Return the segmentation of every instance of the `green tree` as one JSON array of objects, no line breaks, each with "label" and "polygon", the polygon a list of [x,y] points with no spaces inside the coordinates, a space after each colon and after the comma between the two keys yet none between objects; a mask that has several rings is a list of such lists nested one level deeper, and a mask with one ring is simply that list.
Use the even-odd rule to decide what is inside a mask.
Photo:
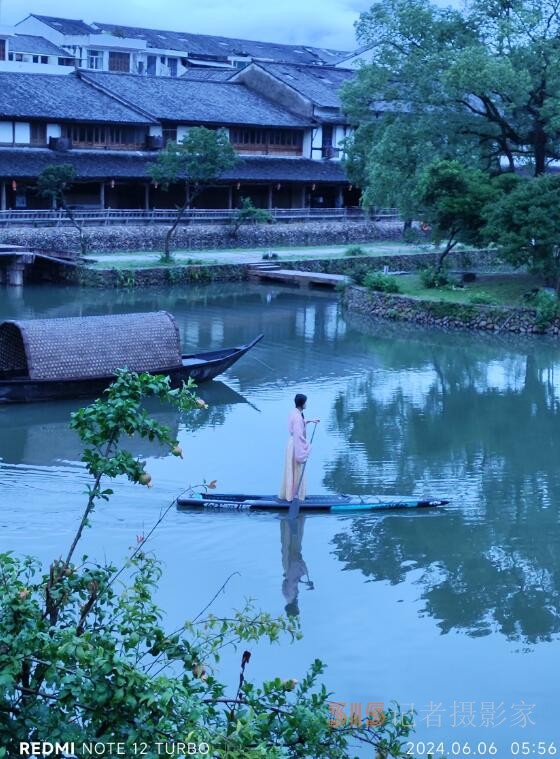
[{"label": "green tree", "polygon": [[[530,165],[536,175],[543,173],[549,160],[560,157],[560,102],[557,97],[560,80],[560,11],[555,0],[517,0],[503,3],[490,0],[474,0],[461,10],[440,7],[426,0],[381,0],[360,17],[357,27],[358,41],[370,48],[371,61],[360,70],[354,82],[346,86],[344,97],[345,107],[357,128],[354,144],[358,147],[349,154],[363,170],[366,191],[383,194],[384,181],[377,191],[369,180],[391,172],[391,155],[396,155],[395,178],[387,182],[387,198],[393,197],[399,174],[403,180],[413,179],[428,160],[456,158],[467,165],[474,165],[494,173],[521,163]],[[419,136],[418,148],[408,148],[407,129]],[[424,154],[414,155],[423,142],[425,146]]]},{"label": "green tree", "polygon": [[206,405],[193,394],[192,385],[171,391],[168,378],[121,371],[103,398],[73,414],[71,425],[85,445],[82,459],[91,477],[86,506],[75,536],[65,557],[53,561],[45,574],[37,560],[0,553],[0,757],[18,756],[20,741],[28,741],[124,743],[127,757],[139,753],[151,759],[166,753],[163,744],[209,744],[208,756],[227,759],[277,759],[305,757],[332,759],[347,757],[349,741],[359,739],[379,749],[382,756],[403,756],[402,741],[410,733],[410,715],[401,715],[398,708],[376,715],[372,725],[357,726],[344,719],[334,724],[329,720],[329,693],[317,682],[324,666],[316,660],[302,681],[276,678],[257,686],[247,678],[251,652],[243,649],[238,680],[230,694],[215,672],[224,649],[248,645],[264,638],[276,643],[281,635],[300,636],[294,621],[255,611],[250,605],[222,619],[209,612],[210,603],[191,620],[171,632],[163,626],[163,614],[153,600],[161,569],[146,547],[150,537],[176,501],[172,501],[148,533],[139,537],[124,567],[98,565],[84,556],[75,561],[76,548],[97,504],[110,499],[112,491],[102,483],[120,475],[147,487],[152,481],[144,462],[124,447],[134,437],[157,442],[175,456],[183,455],[175,437],[145,411],[145,398],[154,397],[189,412]]},{"label": "green tree", "polygon": [[444,243],[438,259],[436,270],[441,271],[446,257],[458,243],[477,244],[482,241],[482,234],[486,221],[484,214],[487,205],[498,197],[498,190],[493,185],[488,175],[479,170],[466,168],[457,161],[448,161],[442,160],[431,164],[424,172],[418,183],[417,189],[419,206],[422,210],[423,219],[430,225],[432,240],[438,245]]},{"label": "green tree", "polygon": [[53,206],[62,208],[79,234],[79,241],[81,254],[85,256],[89,248],[89,240],[84,230],[84,225],[79,222],[73,211],[68,205],[66,195],[75,180],[75,172],[73,167],[69,164],[48,164],[41,172],[38,177],[36,186],[38,194],[42,197],[48,198]]},{"label": "green tree", "polygon": [[180,142],[170,141],[158,155],[157,160],[148,167],[148,171],[154,183],[160,184],[165,191],[172,185],[180,185],[184,191],[184,202],[179,206],[172,225],[166,234],[164,245],[164,261],[171,261],[171,244],[177,229],[187,210],[191,208],[197,196],[212,183],[219,179],[224,172],[234,166],[237,159],[226,130],[211,130],[204,127],[192,127]]},{"label": "green tree", "polygon": [[486,238],[497,245],[502,255],[516,266],[527,265],[531,271],[541,276],[545,283],[556,288],[560,293],[560,218],[557,211],[560,206],[560,178],[555,176],[545,176],[534,179],[520,180],[509,193],[503,195],[498,202],[489,206],[486,211],[487,224],[485,230]]},{"label": "green tree", "polygon": [[265,209],[255,207],[250,197],[243,198],[241,207],[237,210],[232,219],[232,236],[237,238],[240,228],[245,224],[250,224],[271,223],[273,219],[272,215]]}]

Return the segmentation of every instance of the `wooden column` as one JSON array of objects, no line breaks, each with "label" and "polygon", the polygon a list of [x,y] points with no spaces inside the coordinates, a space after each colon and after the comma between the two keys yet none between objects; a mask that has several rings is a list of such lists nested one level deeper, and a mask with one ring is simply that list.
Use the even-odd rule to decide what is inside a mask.
[{"label": "wooden column", "polygon": [[150,183],[146,183],[144,187],[144,208],[146,211],[150,210]]},{"label": "wooden column", "polygon": [[100,206],[103,210],[105,207],[105,183],[101,181],[99,189],[99,194]]},{"label": "wooden column", "polygon": [[336,193],[336,198],[335,202],[336,208],[343,208],[344,206],[344,192],[342,187],[338,187]]},{"label": "wooden column", "polygon": [[232,185],[229,185],[228,190],[228,209],[232,210],[233,206],[233,189]]},{"label": "wooden column", "polygon": [[6,188],[6,183],[1,181],[0,186],[0,210],[5,211],[3,210],[7,210],[7,206],[6,201],[7,201]]},{"label": "wooden column", "polygon": [[271,210],[273,206],[273,186],[269,184],[268,189],[268,209]]}]

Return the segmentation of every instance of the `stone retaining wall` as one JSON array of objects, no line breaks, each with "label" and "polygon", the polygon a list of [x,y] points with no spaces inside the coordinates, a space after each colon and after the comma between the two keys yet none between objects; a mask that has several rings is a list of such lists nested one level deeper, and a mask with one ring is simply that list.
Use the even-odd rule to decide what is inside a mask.
[{"label": "stone retaining wall", "polygon": [[52,270],[52,276],[47,276],[54,281],[90,287],[111,288],[127,288],[174,285],[179,284],[203,284],[218,281],[237,281],[247,279],[247,265],[241,264],[223,265],[164,266],[149,268],[125,269],[99,269],[84,267],[58,267],[57,271]]},{"label": "stone retaining wall", "polygon": [[[399,240],[402,236],[402,224],[396,224],[355,221],[334,221],[330,222],[301,222],[249,225],[241,228],[237,236],[233,236],[228,225],[205,225],[201,224],[179,227],[173,244],[175,249],[207,249],[321,245],[369,242],[380,240]],[[113,251],[142,250],[161,251],[168,227],[164,225],[126,226],[87,227],[86,231],[90,241],[90,251]],[[20,245],[37,250],[79,252],[78,232],[72,227],[26,228],[0,228],[0,243]]]},{"label": "stone retaining wall", "polygon": [[[390,271],[415,272],[436,265],[438,256],[434,253],[412,253],[410,254],[389,254],[378,256],[362,256],[325,259],[310,259],[286,261],[282,259],[273,262],[285,269],[293,269],[305,271],[350,275],[375,270],[382,271],[386,265]],[[450,269],[481,271],[488,270],[512,271],[512,267],[502,262],[493,250],[480,250],[476,251],[450,253],[446,260]]]},{"label": "stone retaining wall", "polygon": [[343,297],[343,304],[350,312],[363,314],[373,318],[380,318],[413,323],[425,326],[453,329],[478,330],[494,332],[509,332],[525,334],[536,333],[554,335],[560,334],[560,318],[556,318],[545,328],[540,327],[535,323],[536,314],[535,309],[450,303],[443,301],[427,301],[402,295],[373,292],[362,287],[352,286],[346,288]]}]

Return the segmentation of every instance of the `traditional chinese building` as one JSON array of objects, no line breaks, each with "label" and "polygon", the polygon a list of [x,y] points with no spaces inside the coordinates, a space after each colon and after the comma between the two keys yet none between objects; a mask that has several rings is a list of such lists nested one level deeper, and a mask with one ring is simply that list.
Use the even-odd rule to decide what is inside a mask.
[{"label": "traditional chinese building", "polygon": [[[168,140],[180,140],[193,125],[225,129],[240,159],[234,168],[221,177],[219,182],[196,199],[199,208],[235,208],[245,196],[263,208],[343,207],[359,205],[359,191],[348,183],[343,165],[344,141],[351,131],[340,102],[340,88],[354,75],[354,71],[330,65],[327,59],[335,56],[333,51],[230,40],[221,47],[222,38],[158,31],[162,47],[156,49],[155,31],[103,25],[31,15],[15,28],[26,32],[11,36],[8,50],[15,54],[14,39],[20,37],[19,47],[68,54],[59,60],[80,63],[75,69],[58,62],[57,66],[71,72],[66,76],[39,73],[15,70],[0,71],[0,210],[44,208],[47,201],[38,197],[34,189],[38,174],[49,163],[71,163],[77,176],[70,200],[76,207],[145,209],[169,207],[183,201],[173,191],[165,192],[150,182],[148,167]],[[174,43],[176,51],[183,43],[186,58],[181,77],[160,71],[150,74],[147,57],[140,67],[139,44],[158,52],[158,62]],[[131,43],[129,64],[119,69],[112,54],[120,51],[103,47],[102,41],[113,42]],[[102,53],[99,64],[91,65],[91,38]],[[244,50],[243,68],[237,68],[235,55]],[[265,60],[274,55],[288,60]]]}]

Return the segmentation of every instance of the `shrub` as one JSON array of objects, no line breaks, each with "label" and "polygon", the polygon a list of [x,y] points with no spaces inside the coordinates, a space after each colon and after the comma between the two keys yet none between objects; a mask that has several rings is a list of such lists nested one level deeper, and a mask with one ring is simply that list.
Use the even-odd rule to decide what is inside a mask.
[{"label": "shrub", "polygon": [[365,251],[363,250],[361,246],[357,245],[350,245],[346,250],[344,255],[347,257],[354,257],[366,255]]},{"label": "shrub", "polygon": [[420,275],[422,283],[426,288],[437,288],[449,284],[449,277],[447,271],[441,269],[439,270],[434,267],[429,267],[421,271]]},{"label": "shrub", "polygon": [[555,318],[560,315],[560,303],[556,295],[546,290],[538,290],[531,298],[531,304],[536,310],[535,324],[539,329],[544,330],[548,327]]},{"label": "shrub", "polygon": [[371,290],[388,293],[398,293],[401,291],[398,283],[393,276],[377,272],[369,272],[363,279],[364,286]]},{"label": "shrub", "polygon": [[352,271],[351,276],[353,282],[358,285],[363,285],[365,277],[369,274],[369,270],[366,265],[362,265],[364,264],[358,266]]}]

